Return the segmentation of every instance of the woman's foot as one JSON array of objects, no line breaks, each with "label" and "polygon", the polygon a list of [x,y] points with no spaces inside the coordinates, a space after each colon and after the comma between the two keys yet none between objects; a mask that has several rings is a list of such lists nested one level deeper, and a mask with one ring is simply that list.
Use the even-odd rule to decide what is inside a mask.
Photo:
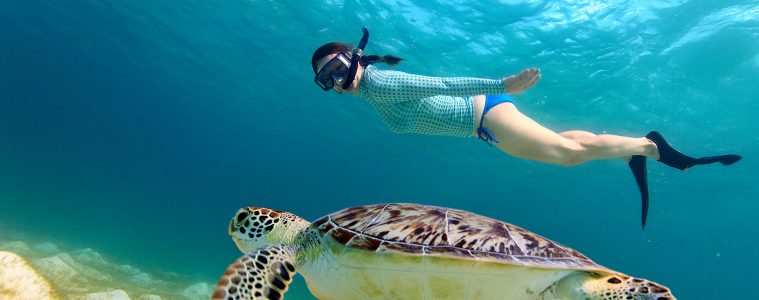
[{"label": "woman's foot", "polygon": [[652,131],[645,136],[657,146],[659,153],[659,157],[658,161],[677,169],[686,170],[691,167],[697,165],[709,164],[719,162],[725,165],[730,165],[740,160],[742,157],[734,154],[714,156],[704,157],[698,159],[685,155],[671,147],[660,133],[656,131]]},{"label": "woman's foot", "polygon": [[518,94],[531,87],[541,78],[540,70],[536,68],[528,68],[516,75],[512,75],[507,77],[503,80],[505,89],[507,93],[512,94]]}]

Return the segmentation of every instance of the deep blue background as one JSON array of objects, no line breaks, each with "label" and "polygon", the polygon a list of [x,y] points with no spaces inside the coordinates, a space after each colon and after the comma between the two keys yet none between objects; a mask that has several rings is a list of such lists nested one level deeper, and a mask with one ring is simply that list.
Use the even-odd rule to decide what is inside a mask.
[{"label": "deep blue background", "polygon": [[[516,224],[579,250],[605,266],[668,285],[680,299],[712,299],[746,289],[759,265],[757,168],[759,60],[759,7],[755,1],[524,1],[482,1],[443,4],[432,1],[317,1],[114,1],[9,1],[0,6],[0,213],[0,233],[11,238],[49,240],[68,247],[92,247],[114,259],[149,269],[180,272],[212,283],[238,254],[225,232],[229,219],[239,206],[250,205],[289,210],[309,220],[346,206],[389,201],[418,202],[466,209]],[[639,230],[639,197],[631,175],[621,160],[594,162],[567,168],[514,159],[473,139],[390,134],[367,104],[353,97],[321,92],[313,83],[309,58],[316,47],[331,40],[358,42],[361,25],[371,30],[367,53],[393,54],[406,58],[398,70],[426,75],[500,77],[534,65],[543,70],[543,79],[532,91],[516,97],[523,112],[556,131],[576,129],[640,136],[653,129],[661,130],[680,150],[697,155],[733,152],[745,155],[743,162],[731,167],[705,166],[683,173],[649,161],[652,204],[647,231]]]}]

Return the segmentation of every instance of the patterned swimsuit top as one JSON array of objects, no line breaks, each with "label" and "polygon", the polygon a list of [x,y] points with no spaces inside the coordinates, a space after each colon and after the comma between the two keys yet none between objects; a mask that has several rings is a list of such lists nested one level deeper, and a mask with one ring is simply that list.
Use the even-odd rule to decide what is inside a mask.
[{"label": "patterned swimsuit top", "polygon": [[422,76],[391,70],[381,70],[369,64],[364,70],[357,94],[376,109],[384,123],[395,133],[416,133],[434,135],[444,135],[462,137],[471,137],[474,130],[474,115],[473,102],[471,96],[493,94],[505,94],[502,80],[485,79],[466,77],[451,77],[447,78]]}]

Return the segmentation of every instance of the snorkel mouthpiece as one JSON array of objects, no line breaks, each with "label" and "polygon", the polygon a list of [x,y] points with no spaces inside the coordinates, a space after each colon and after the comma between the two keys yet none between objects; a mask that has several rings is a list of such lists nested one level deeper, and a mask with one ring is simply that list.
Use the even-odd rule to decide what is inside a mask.
[{"label": "snorkel mouthpiece", "polygon": [[366,27],[362,28],[363,35],[357,47],[352,50],[351,64],[347,75],[342,85],[342,89],[348,89],[352,84],[354,80],[360,60],[363,51],[368,41],[369,35],[368,30]]}]

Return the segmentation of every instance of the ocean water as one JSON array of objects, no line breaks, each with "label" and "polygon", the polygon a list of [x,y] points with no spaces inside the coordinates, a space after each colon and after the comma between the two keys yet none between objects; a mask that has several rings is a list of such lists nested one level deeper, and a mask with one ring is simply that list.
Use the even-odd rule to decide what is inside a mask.
[{"label": "ocean water", "polygon": [[[0,10],[0,234],[6,238],[45,241],[72,248],[90,247],[118,261],[147,269],[178,273],[213,284],[239,252],[226,234],[229,219],[240,206],[260,206],[289,211],[310,220],[344,207],[379,202],[416,202],[464,209],[513,223],[576,249],[609,268],[668,285],[680,299],[752,298],[751,285],[759,263],[759,178],[756,174],[759,139],[759,3],[755,1],[437,1],[89,0],[37,1],[5,0]],[[358,42],[364,25],[371,33],[366,53],[393,54],[407,59],[396,69],[425,75],[499,78],[527,67],[540,67],[544,78],[531,90],[515,97],[522,112],[555,131],[576,129],[636,136],[658,129],[681,151],[695,155],[742,153],[744,160],[733,166],[708,165],[681,172],[649,160],[651,203],[647,230],[639,228],[639,195],[627,166],[620,160],[597,161],[569,168],[515,159],[475,139],[391,134],[369,105],[358,98],[322,91],[314,85],[310,59],[314,49],[327,41]],[[301,278],[287,295],[291,299],[309,299]]]}]

